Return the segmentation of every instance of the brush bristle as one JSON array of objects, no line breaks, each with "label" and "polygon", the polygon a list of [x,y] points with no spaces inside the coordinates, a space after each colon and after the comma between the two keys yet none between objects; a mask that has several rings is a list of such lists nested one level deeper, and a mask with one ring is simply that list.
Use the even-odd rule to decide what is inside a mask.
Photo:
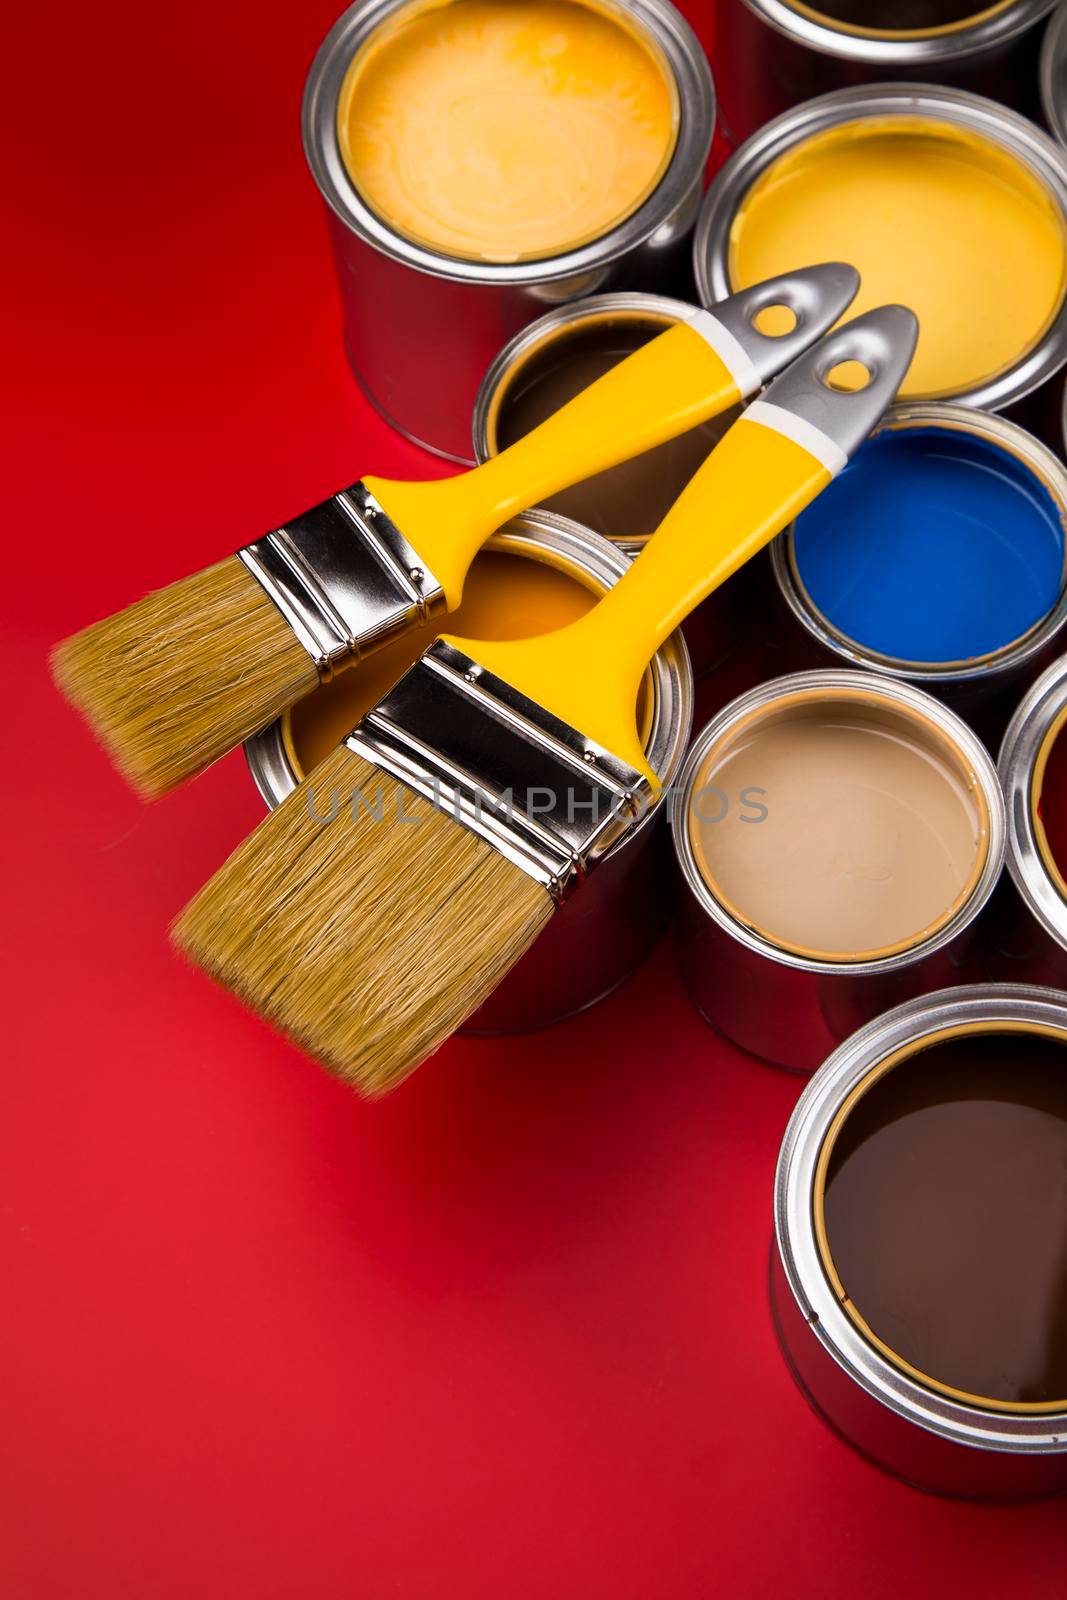
[{"label": "brush bristle", "polygon": [[465,827],[341,746],[242,844],[182,913],[172,933],[183,952],[361,1092],[371,1097],[386,1093],[440,1045],[481,1003],[542,930],[555,908],[548,892]]},{"label": "brush bristle", "polygon": [[154,593],[66,640],[52,654],[53,677],[64,695],[81,712],[124,776],[145,798],[155,798],[200,771],[259,729],[318,684],[317,669],[281,614],[241,562],[232,557]]}]

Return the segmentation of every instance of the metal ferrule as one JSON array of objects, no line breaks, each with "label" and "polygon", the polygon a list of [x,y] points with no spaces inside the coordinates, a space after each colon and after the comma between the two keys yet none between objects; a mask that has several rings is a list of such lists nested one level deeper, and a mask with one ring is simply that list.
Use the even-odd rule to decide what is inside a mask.
[{"label": "metal ferrule", "polygon": [[[660,799],[629,827],[583,889],[576,915],[553,916],[542,934],[461,1030],[485,1033],[524,1031],[564,1020],[612,991],[646,958],[664,930],[672,910],[666,795],[680,772],[692,725],[692,678],[686,646],[677,632],[661,646],[649,665],[639,717],[646,759],[662,784]],[[607,592],[629,570],[629,558],[602,537],[548,511],[524,512],[488,538],[484,551],[514,565],[516,590],[521,593],[525,574],[547,567],[596,598]],[[350,704],[349,728],[365,708],[356,672],[311,696],[295,714],[288,713],[246,742],[245,751],[252,777],[266,805],[275,809],[314,767],[301,733],[303,713],[311,714],[311,702],[329,700],[338,706],[337,738],[346,731],[339,703]],[[471,571],[476,579],[479,556]]]},{"label": "metal ferrule", "polygon": [[280,611],[315,664],[321,679],[327,682],[337,670],[446,609],[444,589],[371,494],[358,482],[238,552],[238,557]]},{"label": "metal ferrule", "polygon": [[650,807],[656,795],[645,777],[439,638],[344,741],[351,750],[394,777],[485,840],[562,902],[582,883],[595,865]]}]

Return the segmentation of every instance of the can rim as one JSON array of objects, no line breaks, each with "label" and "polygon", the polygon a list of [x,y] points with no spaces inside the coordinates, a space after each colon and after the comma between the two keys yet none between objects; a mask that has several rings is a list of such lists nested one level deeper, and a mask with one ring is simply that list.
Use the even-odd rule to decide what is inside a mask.
[{"label": "can rim", "polygon": [[922,1386],[868,1343],[841,1306],[826,1275],[816,1239],[812,1202],[816,1168],[826,1133],[842,1101],[879,1062],[945,1027],[971,1023],[1038,1024],[1067,1035],[1067,992],[1024,985],[979,984],[939,991],[901,1004],[857,1031],[831,1054],[804,1088],[781,1143],[775,1178],[775,1233],[780,1258],[791,1292],[812,1332],[839,1367],[869,1394],[912,1423],[952,1441],[979,1448],[1021,1454],[1067,1452],[1067,1413],[1025,1413],[984,1410]]},{"label": "can rim", "polygon": [[869,29],[840,22],[820,11],[816,0],[809,6],[797,0],[743,0],[749,9],[779,32],[820,53],[889,69],[938,61],[949,61],[1009,42],[1032,26],[1051,10],[1058,0],[1006,0],[984,5],[972,15],[938,28],[901,30]]},{"label": "can rim", "polygon": [[[842,89],[808,100],[768,122],[739,147],[715,176],[703,201],[694,236],[693,257],[699,300],[707,308],[731,293],[728,271],[729,231],[743,196],[774,161],[808,137],[851,123],[882,117],[907,116],[942,122],[980,134],[1012,156],[1046,187],[1067,223],[1067,152],[1033,122],[985,97],[961,90],[918,83],[884,83]],[[1067,363],[1067,293],[1052,322],[1038,342],[1011,367],[945,400],[958,405],[998,410],[1025,397]]]},{"label": "can rim", "polygon": [[[951,709],[926,692],[899,680],[861,671],[828,668],[790,674],[766,681],[736,698],[716,714],[694,738],[673,794],[671,816],[673,849],[686,884],[702,910],[731,938],[778,965],[824,976],[864,977],[897,971],[916,964],[955,940],[976,918],[991,895],[1002,869],[1005,846],[1004,804],[996,769],[979,737]],[[906,949],[868,961],[830,961],[783,949],[733,916],[713,894],[698,867],[687,821],[693,784],[709,748],[749,715],[786,695],[817,691],[863,691],[919,713],[956,744],[980,785],[990,821],[986,855],[970,894],[951,916],[928,937]]]},{"label": "can rim", "polygon": [[1050,20],[1043,39],[1039,62],[1039,86],[1042,111],[1054,137],[1062,144],[1067,145],[1067,97],[1058,91],[1058,82],[1067,67],[1067,9],[1060,5]]},{"label": "can rim", "polygon": [[[648,826],[666,800],[681,768],[692,729],[694,680],[687,646],[680,628],[662,645],[651,662],[653,695],[652,720],[647,746],[649,761],[664,783],[659,796],[605,856],[606,861]],[[606,538],[576,522],[548,511],[537,509],[522,513],[488,538],[483,549],[524,554],[545,550],[606,589],[620,579],[632,565],[628,555]],[[277,719],[244,742],[244,753],[249,772],[262,800],[272,810],[300,784],[287,750],[282,717]]]},{"label": "can rim", "polygon": [[[709,63],[695,33],[669,0],[629,0],[624,10],[628,25],[642,28],[668,62],[678,96],[679,120],[675,148],[657,185],[634,212],[598,238],[556,256],[514,263],[479,262],[440,255],[396,232],[363,201],[347,173],[336,136],[336,110],[343,79],[355,52],[389,15],[412,4],[414,0],[355,0],[329,31],[316,54],[305,81],[301,117],[305,158],[322,198],[347,228],[381,253],[413,269],[460,283],[510,285],[543,284],[605,267],[652,237],[669,219],[699,181],[709,154],[716,114],[716,99]],[[596,0],[597,5],[609,11],[622,9],[615,0]]]},{"label": "can rim", "polygon": [[1032,786],[1034,766],[1046,738],[1055,721],[1067,707],[1067,656],[1060,657],[1037,679],[1020,702],[1003,737],[998,760],[998,771],[1006,802],[1007,870],[1023,901],[1047,934],[1067,951],[1067,904],[1048,872],[1034,829]]},{"label": "can rim", "polygon": [[871,436],[906,426],[941,425],[1003,446],[1037,477],[1056,501],[1065,530],[1064,554],[1059,595],[1053,607],[1026,632],[995,651],[965,661],[929,662],[886,656],[861,644],[837,628],[815,603],[800,577],[796,562],[793,523],[771,545],[770,560],[778,591],[796,620],[819,644],[850,664],[932,688],[949,683],[964,683],[1019,669],[1043,651],[1067,623],[1067,467],[1047,447],[1019,425],[993,413],[944,401],[915,401],[893,405]]}]

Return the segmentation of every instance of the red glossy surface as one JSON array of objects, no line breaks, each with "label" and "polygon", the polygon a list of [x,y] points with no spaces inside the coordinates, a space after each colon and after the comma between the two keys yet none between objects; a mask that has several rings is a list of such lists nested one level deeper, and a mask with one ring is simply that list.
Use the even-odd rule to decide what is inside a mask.
[{"label": "red glossy surface", "polygon": [[8,921],[0,1157],[0,1593],[8,1600],[347,1600],[353,1596],[640,1600],[711,1595],[965,1593],[1062,1596],[1067,1550],[1064,1505],[992,1510],[926,1499],[855,1459],[807,1410],[774,1346],[765,1290],[773,1158],[799,1082],[746,1062],[689,1010],[664,951],[602,1007],[542,1036],[456,1042],[389,1103],[364,1107],[168,952],[167,919],[261,812],[239,756],[150,810],[130,796],[46,681],[48,643],[154,585],[206,563],[365,469],[436,472],[366,411],[344,370],[322,217],[299,151],[300,79],[337,1],[156,9],[114,4],[28,8],[7,32],[4,446],[5,885]]}]

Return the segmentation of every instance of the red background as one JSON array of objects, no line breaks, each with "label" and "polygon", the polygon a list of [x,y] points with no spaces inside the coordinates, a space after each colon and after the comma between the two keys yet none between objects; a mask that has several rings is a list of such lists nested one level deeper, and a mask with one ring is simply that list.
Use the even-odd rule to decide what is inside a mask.
[{"label": "red background", "polygon": [[960,1592],[1064,1595],[1067,1555],[1065,1507],[983,1508],[927,1499],[860,1462],[809,1413],[775,1349],[764,1292],[774,1157],[798,1082],[749,1062],[705,1028],[685,1002],[665,948],[611,1001],[546,1035],[454,1043],[388,1103],[364,1106],[169,954],[167,920],[261,812],[239,755],[151,810],[135,802],[47,683],[49,643],[151,587],[204,565],[366,469],[415,475],[440,470],[371,416],[346,372],[320,206],[299,152],[301,79],[339,1],[72,5],[8,18],[4,272],[9,354],[3,386],[7,536],[3,566],[8,924],[0,1213],[3,1250],[0,1593],[12,1600],[221,1597],[678,1597],[711,1594]]}]

